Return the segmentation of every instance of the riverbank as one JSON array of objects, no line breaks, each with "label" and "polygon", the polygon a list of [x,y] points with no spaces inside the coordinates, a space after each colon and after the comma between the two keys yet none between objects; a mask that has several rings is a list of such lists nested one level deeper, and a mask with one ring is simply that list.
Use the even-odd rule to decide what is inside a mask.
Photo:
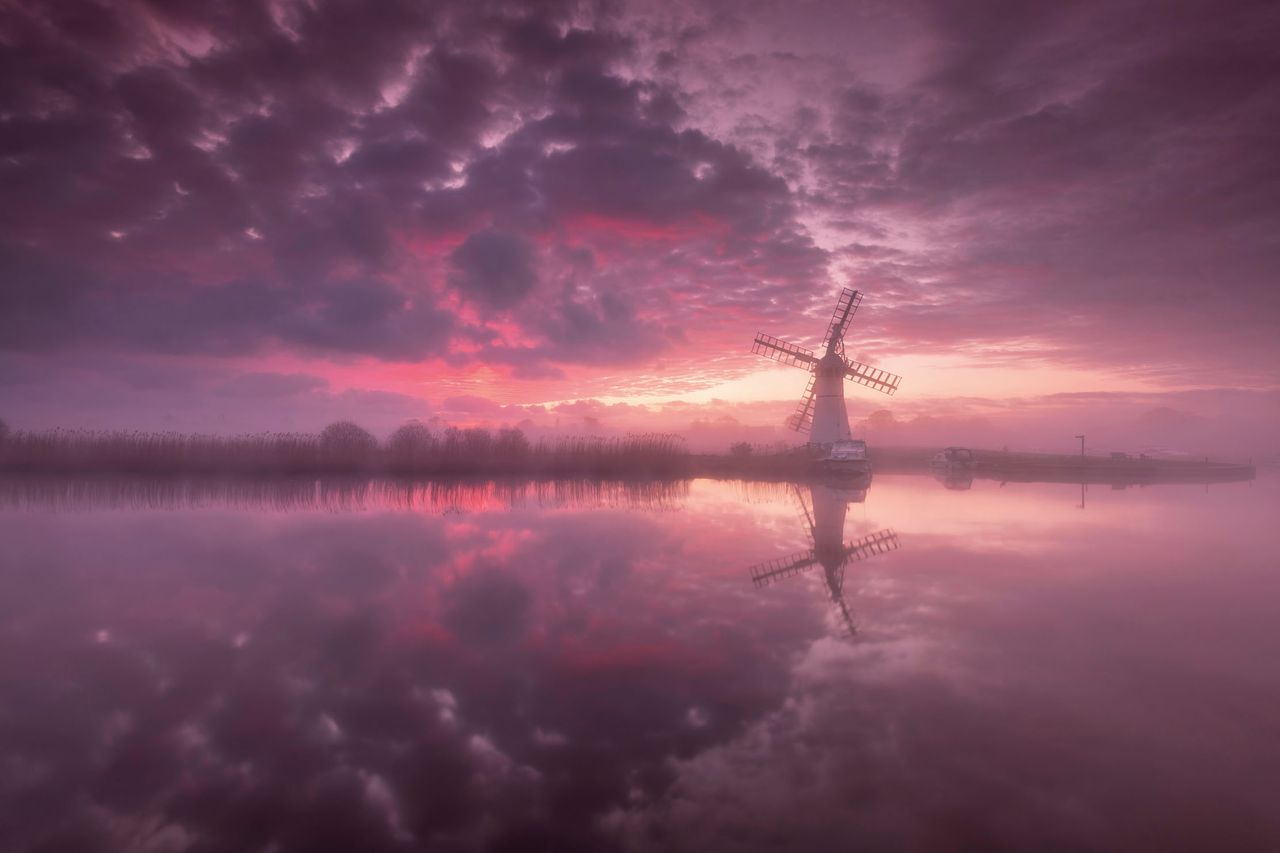
[{"label": "riverbank", "polygon": [[[520,430],[448,429],[435,435],[419,424],[407,424],[382,443],[356,425],[341,421],[317,435],[284,433],[226,437],[160,433],[18,432],[0,438],[0,474],[111,477],[320,477],[343,476],[422,478],[455,477],[485,478],[690,479],[802,480],[821,475],[813,452],[803,446],[780,452],[690,453],[679,437],[657,434],[616,437],[566,437],[530,442]],[[975,450],[971,468],[948,469],[948,474],[1011,481],[1126,483],[1167,482],[1221,482],[1253,479],[1257,472],[1253,464],[1205,459],[1128,458]],[[869,452],[873,470],[884,473],[930,473],[937,448],[871,447]]]},{"label": "riverbank", "polygon": [[[1116,458],[1062,454],[1025,453],[990,450],[973,450],[974,463],[971,468],[941,469],[951,475],[1015,482],[1127,483],[1230,482],[1255,479],[1257,469],[1253,464],[1205,459]],[[814,474],[812,457],[801,450],[790,453],[750,455],[746,456],[702,455],[692,457],[691,464],[696,476],[757,479],[801,479]],[[872,448],[868,449],[873,471],[881,473],[938,473],[931,463],[939,448]]]}]

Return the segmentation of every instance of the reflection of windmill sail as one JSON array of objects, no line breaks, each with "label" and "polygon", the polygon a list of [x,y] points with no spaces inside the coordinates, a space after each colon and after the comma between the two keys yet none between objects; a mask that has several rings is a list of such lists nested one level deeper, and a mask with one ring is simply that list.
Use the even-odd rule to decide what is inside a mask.
[{"label": "reflection of windmill sail", "polygon": [[[749,569],[755,587],[764,587],[784,579],[800,574],[821,564],[815,553],[815,548],[756,564]],[[887,528],[843,545],[843,553],[839,565],[841,569],[850,562],[857,562],[899,548],[900,544],[896,532]]]},{"label": "reflection of windmill sail", "polygon": [[811,549],[788,556],[764,562],[751,567],[750,571],[755,587],[763,587],[782,579],[800,574],[819,564]]},{"label": "reflection of windmill sail", "polygon": [[758,588],[801,574],[817,566],[822,567],[826,584],[832,600],[838,607],[850,634],[856,634],[856,626],[844,596],[844,576],[846,565],[897,549],[900,545],[897,536],[891,529],[882,530],[847,543],[843,541],[843,529],[848,502],[865,498],[865,492],[844,492],[822,485],[810,486],[813,507],[812,511],[798,487],[793,487],[802,519],[814,545],[810,549],[757,564],[750,569],[753,584]]},{"label": "reflection of windmill sail", "polygon": [[811,541],[816,539],[815,522],[809,507],[799,487],[793,484],[792,491],[795,498],[800,509],[801,517],[805,530],[808,531]]}]

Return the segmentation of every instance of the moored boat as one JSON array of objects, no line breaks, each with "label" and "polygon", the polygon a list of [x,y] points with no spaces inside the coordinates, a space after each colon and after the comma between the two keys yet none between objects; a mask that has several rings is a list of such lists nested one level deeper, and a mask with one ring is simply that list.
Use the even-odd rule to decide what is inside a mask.
[{"label": "moored boat", "polygon": [[931,468],[945,470],[968,470],[974,468],[976,464],[976,458],[970,449],[956,446],[952,446],[939,451],[930,462]]},{"label": "moored boat", "polygon": [[817,459],[817,467],[823,474],[846,476],[862,476],[870,474],[871,468],[865,440],[845,439],[833,442],[828,451]]}]

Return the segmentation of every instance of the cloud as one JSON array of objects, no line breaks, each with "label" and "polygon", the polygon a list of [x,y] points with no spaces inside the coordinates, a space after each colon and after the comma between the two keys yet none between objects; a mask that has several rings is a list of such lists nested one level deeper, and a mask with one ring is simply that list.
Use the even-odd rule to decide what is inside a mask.
[{"label": "cloud", "polygon": [[339,388],[324,376],[292,370],[263,370],[261,361],[248,368],[226,365],[219,359],[180,357],[160,361],[138,356],[39,353],[13,355],[0,368],[0,387],[5,388],[3,417],[17,429],[40,430],[58,427],[76,429],[145,429],[208,433],[238,433],[287,431],[316,432],[332,421],[355,417],[364,426],[383,436],[408,419],[429,416],[432,407],[422,397],[374,388]]},{"label": "cloud", "polygon": [[[23,690],[23,726],[0,729],[0,743],[13,758],[0,803],[38,797],[48,808],[7,809],[6,838],[24,848],[47,841],[113,838],[149,827],[212,847],[306,849],[335,844],[377,850],[407,850],[478,839],[487,847],[540,837],[556,848],[612,849],[598,819],[637,790],[656,796],[667,784],[669,759],[722,741],[780,699],[781,674],[801,633],[817,628],[802,610],[792,631],[756,637],[733,613],[741,598],[698,593],[670,564],[685,536],[638,514],[572,511],[548,492],[557,508],[534,527],[526,510],[442,516],[430,513],[286,514],[275,525],[246,527],[224,516],[200,526],[137,518],[51,538],[5,530],[13,566],[39,566],[39,571],[0,572],[0,623],[32,649],[0,691]],[[53,670],[85,686],[74,703],[45,676]],[[709,708],[707,726],[689,727],[688,709]],[[89,545],[100,558],[86,575],[79,557]],[[689,601],[698,602],[705,619],[684,618]],[[693,597],[671,596],[673,584]]]},{"label": "cloud", "polygon": [[509,308],[523,300],[535,286],[537,277],[534,269],[532,252],[528,244],[518,236],[487,229],[472,234],[451,254],[450,260],[455,272],[451,282],[465,298],[472,299],[496,308]]},{"label": "cloud", "polygon": [[864,218],[913,228],[928,243],[903,255],[858,259],[850,267],[880,285],[895,302],[881,329],[904,351],[978,350],[1021,336],[1048,358],[1085,365],[1117,363],[1199,381],[1234,366],[1236,381],[1267,382],[1255,359],[1280,306],[1271,279],[1278,258],[1255,238],[1280,220],[1280,205],[1259,187],[1271,184],[1267,137],[1279,124],[1280,68],[1257,28],[1268,28],[1260,7],[1242,6],[1225,15],[1213,4],[1188,3],[1152,25],[1147,4],[1086,4],[1069,14],[1051,7],[1025,7],[1013,13],[1002,4],[979,5],[959,15],[939,5],[928,20],[941,45],[926,76],[899,91],[864,94],[851,88],[831,107],[830,132],[810,145],[820,179],[813,183],[812,203],[834,214],[856,208]]},{"label": "cloud", "polygon": [[[131,353],[230,355],[284,346],[322,358],[356,354],[400,362],[447,356],[455,364],[485,360],[527,377],[554,377],[565,364],[636,364],[683,342],[680,329],[726,301],[746,304],[820,280],[826,256],[807,241],[785,184],[736,149],[687,126],[677,91],[617,72],[636,47],[607,12],[582,18],[556,3],[515,14],[487,14],[449,3],[426,13],[409,3],[374,12],[339,4],[235,10],[172,3],[160,11],[100,11],[69,21],[50,8],[9,9],[3,23],[33,71],[3,92],[8,115],[0,146],[10,156],[0,181],[31,199],[22,215],[0,221],[8,323],[0,329],[0,345],[15,351],[89,346]],[[502,330],[485,317],[464,319],[444,296],[448,287],[489,310],[531,305]],[[469,337],[496,341],[477,350],[464,345]]]},{"label": "cloud", "polygon": [[1273,16],[1264,4],[1085,3],[1069,9],[981,2],[961,14],[932,2],[897,11],[814,0],[799,10],[758,3],[748,15],[708,5],[459,3],[317,4],[12,4],[0,14],[7,72],[0,88],[0,191],[23,202],[0,211],[0,347],[4,352],[227,359],[288,353],[318,373],[362,359],[483,375],[528,402],[604,393],[600,387],[705,389],[754,370],[745,346],[756,328],[805,339],[843,282],[871,292],[855,333],[857,350],[880,362],[944,353],[984,365],[1037,362],[1091,372],[1106,367],[1155,385],[1273,385],[1277,203],[1272,138],[1279,121]]},{"label": "cloud", "polygon": [[320,390],[328,387],[328,382],[322,378],[298,373],[286,374],[255,372],[234,376],[219,384],[216,392],[232,397],[277,399]]}]

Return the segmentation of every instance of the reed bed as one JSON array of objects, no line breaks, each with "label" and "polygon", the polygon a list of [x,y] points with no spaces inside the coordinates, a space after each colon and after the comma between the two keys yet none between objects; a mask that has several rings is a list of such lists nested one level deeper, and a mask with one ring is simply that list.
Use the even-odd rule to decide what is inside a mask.
[{"label": "reed bed", "polygon": [[144,432],[103,432],[59,430],[40,432],[14,431],[0,437],[0,471],[14,473],[122,476],[357,476],[506,475],[589,477],[675,477],[688,473],[691,458],[680,437],[661,434],[628,435],[623,437],[567,437],[531,442],[520,429],[448,429],[435,434],[419,423],[405,424],[384,443],[353,423],[340,421],[318,434],[273,433],[233,436]]}]

